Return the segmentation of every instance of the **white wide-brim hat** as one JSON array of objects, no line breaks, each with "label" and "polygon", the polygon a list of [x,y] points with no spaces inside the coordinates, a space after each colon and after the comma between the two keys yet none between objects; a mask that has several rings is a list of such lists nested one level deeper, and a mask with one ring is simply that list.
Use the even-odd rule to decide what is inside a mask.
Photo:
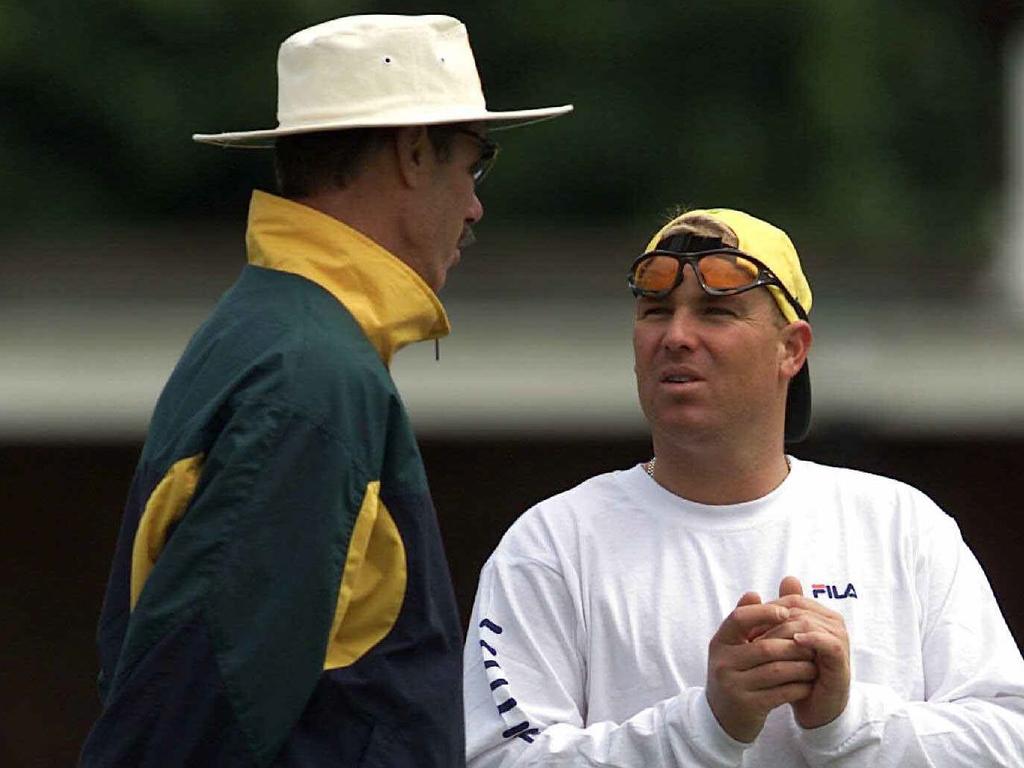
[{"label": "white wide-brim hat", "polygon": [[450,16],[355,15],[328,21],[295,33],[283,42],[278,53],[278,127],[274,129],[193,135],[194,141],[217,145],[247,147],[271,147],[277,137],[293,134],[359,128],[473,122],[487,122],[492,129],[506,128],[552,118],[572,111],[572,105],[512,111],[488,111],[465,25]]}]

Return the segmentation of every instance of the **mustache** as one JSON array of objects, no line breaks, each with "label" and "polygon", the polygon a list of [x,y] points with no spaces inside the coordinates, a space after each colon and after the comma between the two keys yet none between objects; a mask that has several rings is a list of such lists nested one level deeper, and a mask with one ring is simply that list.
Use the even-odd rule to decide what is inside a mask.
[{"label": "mustache", "polygon": [[465,225],[457,245],[461,249],[469,246],[476,242],[476,237],[471,226],[469,225]]}]

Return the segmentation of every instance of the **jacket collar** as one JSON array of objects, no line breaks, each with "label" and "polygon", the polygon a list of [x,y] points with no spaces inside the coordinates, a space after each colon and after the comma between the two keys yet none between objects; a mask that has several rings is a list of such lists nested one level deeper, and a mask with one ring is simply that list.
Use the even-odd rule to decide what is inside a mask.
[{"label": "jacket collar", "polygon": [[340,221],[304,205],[257,190],[252,193],[246,239],[249,263],[256,266],[297,274],[310,280],[331,293],[354,317],[385,363],[389,364],[395,352],[409,343],[446,336],[451,331],[447,315],[435,293],[409,266],[364,235]]}]

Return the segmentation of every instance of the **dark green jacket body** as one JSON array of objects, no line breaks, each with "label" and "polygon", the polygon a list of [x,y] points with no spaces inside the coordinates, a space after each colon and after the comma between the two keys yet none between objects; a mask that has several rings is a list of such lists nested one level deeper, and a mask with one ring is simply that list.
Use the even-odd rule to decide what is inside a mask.
[{"label": "dark green jacket body", "polygon": [[103,710],[83,749],[82,766],[459,766],[464,763],[460,623],[419,449],[386,364],[399,345],[448,332],[447,319],[432,292],[405,265],[346,226],[299,205],[256,192],[249,217],[249,264],[188,345],[159,399],[128,498],[98,632]]}]

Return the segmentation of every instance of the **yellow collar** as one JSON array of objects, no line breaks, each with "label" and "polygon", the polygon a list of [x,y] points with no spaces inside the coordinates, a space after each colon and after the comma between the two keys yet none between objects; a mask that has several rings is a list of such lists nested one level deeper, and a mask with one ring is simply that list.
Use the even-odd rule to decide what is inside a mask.
[{"label": "yellow collar", "polygon": [[256,266],[297,274],[314,282],[329,292],[348,309],[387,365],[401,347],[413,342],[445,336],[450,332],[450,325],[444,309],[433,290],[406,264],[367,237],[338,220],[304,205],[257,190],[253,192],[249,213],[247,237],[248,262]]}]

